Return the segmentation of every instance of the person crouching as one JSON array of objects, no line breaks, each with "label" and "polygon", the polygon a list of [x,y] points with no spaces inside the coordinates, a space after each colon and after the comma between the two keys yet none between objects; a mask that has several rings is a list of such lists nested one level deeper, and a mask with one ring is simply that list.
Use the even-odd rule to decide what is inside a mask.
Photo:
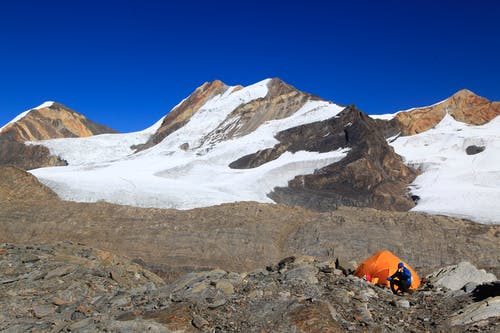
[{"label": "person crouching", "polygon": [[[398,292],[403,293],[408,291],[411,285],[412,279],[412,275],[409,269],[405,267],[403,263],[399,262],[397,271],[387,279],[390,283],[390,288],[394,294],[398,294]],[[397,285],[397,289],[395,288]]]}]

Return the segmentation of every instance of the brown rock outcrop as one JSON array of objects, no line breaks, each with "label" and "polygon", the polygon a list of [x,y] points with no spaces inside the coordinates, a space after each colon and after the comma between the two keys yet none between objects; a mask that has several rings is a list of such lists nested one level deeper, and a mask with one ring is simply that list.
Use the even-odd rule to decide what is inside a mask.
[{"label": "brown rock outcrop", "polygon": [[474,125],[482,125],[488,122],[500,114],[500,102],[491,102],[485,98],[481,97],[466,89],[463,89],[454,94],[453,96],[444,101],[434,105],[426,107],[413,109],[409,111],[398,113],[392,121],[396,126],[400,128],[403,135],[412,135],[420,133],[429,129],[436,125],[442,120],[447,112],[458,121]]},{"label": "brown rock outcrop", "polygon": [[15,122],[6,126],[0,134],[0,138],[18,142],[33,141],[38,141],[47,139],[77,137],[84,137],[106,133],[115,133],[116,131],[88,120],[86,117],[58,103],[54,103],[50,106],[34,109],[30,111],[27,115]]},{"label": "brown rock outcrop", "polygon": [[259,98],[238,107],[211,133],[207,135],[206,141],[218,141],[225,140],[246,135],[254,131],[261,125],[267,121],[286,118],[292,115],[300,109],[307,101],[314,100],[319,100],[319,98],[310,94],[301,91],[277,78],[273,78],[267,83],[268,91],[265,97]]},{"label": "brown rock outcrop", "polygon": [[[143,145],[136,147],[139,150],[143,150],[151,147],[157,144],[170,134],[183,126],[188,122],[192,115],[196,113],[206,102],[217,95],[222,94],[228,90],[229,86],[225,85],[222,81],[216,80],[211,82],[206,82],[201,86],[197,88],[194,92],[179,105],[167,114],[160,127],[152,137]],[[235,90],[239,90],[237,87]]]},{"label": "brown rock outcrop", "polygon": [[[278,78],[273,78],[268,83],[268,92],[266,96],[241,105],[234,110],[219,126],[206,136],[202,143],[214,143],[249,134],[265,122],[270,120],[286,118],[294,113],[298,110],[309,100],[320,99],[308,93],[301,92],[292,86],[287,84]],[[214,81],[204,84],[198,88],[184,101],[167,115],[158,131],[153,135],[147,143],[136,148],[142,150],[151,147],[157,144],[170,134],[183,126],[189,121],[190,117],[194,114],[209,100],[215,96],[225,92],[230,88],[220,81]],[[233,93],[239,90],[243,87],[239,86],[233,89]],[[187,149],[190,147],[185,147],[182,149]]]},{"label": "brown rock outcrop", "polygon": [[47,139],[77,137],[83,137],[106,133],[115,133],[116,131],[91,121],[84,116],[58,103],[54,103],[49,106],[36,108],[30,111],[22,118],[17,121],[6,126],[0,133],[0,165],[12,165],[27,170],[47,166],[55,166],[66,165],[66,162],[56,156],[52,156],[46,147],[35,145],[25,145],[24,142],[29,141],[38,141]]}]

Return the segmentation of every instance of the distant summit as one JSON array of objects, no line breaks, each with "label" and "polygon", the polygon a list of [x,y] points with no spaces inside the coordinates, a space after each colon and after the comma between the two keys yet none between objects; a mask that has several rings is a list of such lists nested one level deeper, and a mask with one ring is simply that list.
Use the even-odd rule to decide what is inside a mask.
[{"label": "distant summit", "polygon": [[106,126],[101,125],[91,121],[81,114],[59,103],[50,101],[44,103],[37,107],[22,113],[15,118],[0,130],[0,138],[6,138],[12,141],[20,142],[31,141],[37,141],[58,138],[83,137],[106,133],[116,133],[116,131]]},{"label": "distant summit", "polygon": [[446,114],[450,115],[456,120],[467,124],[476,125],[482,125],[488,122],[500,114],[500,102],[491,102],[487,99],[477,95],[471,91],[466,89],[462,89],[447,99],[439,103],[425,107],[416,108],[398,113],[392,121],[400,128],[403,135],[414,135],[425,131],[431,128],[440,122]]},{"label": "distant summit", "polygon": [[117,133],[113,129],[96,123],[89,120],[81,114],[57,102],[48,101],[32,109],[26,111],[20,114],[7,124],[0,129],[0,164],[7,164],[16,166],[25,169],[30,169],[45,166],[63,165],[66,163],[56,156],[52,156],[46,147],[29,145],[25,145],[25,142],[33,141],[35,142],[48,139],[84,137],[106,133]]}]

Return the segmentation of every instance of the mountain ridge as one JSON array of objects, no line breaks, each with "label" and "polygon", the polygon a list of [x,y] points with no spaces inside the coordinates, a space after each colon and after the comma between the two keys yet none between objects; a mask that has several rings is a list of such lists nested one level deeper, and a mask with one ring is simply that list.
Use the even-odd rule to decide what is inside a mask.
[{"label": "mountain ridge", "polygon": [[396,127],[400,128],[403,135],[414,135],[428,130],[436,125],[443,119],[446,114],[450,114],[456,120],[467,124],[476,125],[483,125],[500,115],[500,102],[491,102],[487,99],[478,95],[467,89],[461,89],[445,100],[430,106],[415,108],[397,113],[391,121]]},{"label": "mountain ridge", "polygon": [[[495,183],[493,168],[498,137],[494,134],[495,120],[483,125],[464,127],[451,116],[467,115],[477,106],[490,117],[497,104],[477,96],[468,90],[461,90],[445,101],[426,107],[398,113],[392,120],[374,119],[352,106],[345,108],[301,91],[277,78],[263,80],[249,87],[228,86],[221,81],[206,82],[166,115],[159,125],[146,131],[115,135],[100,135],[82,139],[61,139],[40,141],[37,149],[50,149],[51,165],[70,164],[64,169],[40,169],[31,171],[66,200],[91,201],[104,200],[117,203],[147,207],[164,207],[184,209],[238,201],[279,202],[322,210],[335,209],[339,204],[395,210],[421,209],[432,194],[430,189],[437,182],[423,181],[435,167],[444,167],[443,161],[458,158],[442,154],[434,160],[428,160],[429,152],[417,159],[414,155],[426,150],[425,136],[442,145],[438,135],[462,140],[454,146],[440,148],[460,155],[454,165],[467,165],[469,177],[456,177],[454,181],[464,185],[457,193],[471,190],[464,187],[472,177],[481,177],[474,184]],[[399,119],[403,113],[411,126],[406,127],[421,133],[404,136],[405,126]],[[478,174],[478,167],[470,164],[469,153],[475,153],[474,160],[481,159],[485,163]],[[485,186],[475,188],[482,197]],[[453,213],[456,207],[449,207],[445,213]],[[500,195],[495,192],[488,197],[495,198]],[[496,221],[487,215],[484,221]],[[438,179],[445,179],[442,169]],[[460,216],[475,218],[469,213]],[[14,155],[16,150],[10,149],[9,154]],[[437,127],[442,132],[433,134]],[[487,206],[480,211],[491,211]],[[459,111],[466,106],[469,111]],[[449,186],[438,181],[439,186]]]}]

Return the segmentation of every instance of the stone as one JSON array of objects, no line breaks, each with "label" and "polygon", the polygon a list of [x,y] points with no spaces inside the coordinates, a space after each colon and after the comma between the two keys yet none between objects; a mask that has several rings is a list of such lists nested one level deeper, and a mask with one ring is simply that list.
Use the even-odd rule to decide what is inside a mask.
[{"label": "stone", "polygon": [[345,331],[332,317],[329,309],[327,305],[320,303],[319,304],[313,303],[314,304],[301,305],[289,314],[290,320],[294,323],[295,327],[303,332],[320,333],[339,333]]},{"label": "stone", "polygon": [[460,289],[462,290],[466,293],[471,293],[475,290],[478,285],[478,283],[476,282],[468,282]]},{"label": "stone", "polygon": [[446,267],[439,270],[430,275],[429,278],[432,283],[437,286],[444,287],[451,290],[459,290],[465,285],[470,282],[473,282],[479,284],[496,281],[497,279],[495,275],[491,273],[487,273],[484,269],[479,270],[469,262],[460,262],[459,264]]},{"label": "stone", "polygon": [[171,330],[188,330],[192,329],[192,320],[193,320],[189,304],[180,303],[182,304],[173,304],[166,308],[162,310],[147,314],[143,317],[146,319],[151,319],[159,323],[164,324]]},{"label": "stone", "polygon": [[109,299],[109,304],[116,307],[121,307],[131,302],[131,299],[129,295],[125,293],[118,293],[118,294],[114,296],[110,301]]},{"label": "stone", "polygon": [[216,284],[216,288],[222,290],[223,294],[227,296],[232,295],[234,292],[234,287],[232,283],[228,280],[223,280],[225,279],[218,281]]},{"label": "stone", "polygon": [[166,333],[171,332],[163,325],[159,323],[143,320],[138,319],[133,321],[111,321],[108,325],[111,331],[111,332],[130,333],[140,332],[157,333]]},{"label": "stone", "polygon": [[478,154],[484,151],[486,147],[482,146],[471,145],[466,148],[466,151],[467,155],[473,155]]},{"label": "stone", "polygon": [[500,318],[500,296],[498,296],[493,298],[489,298],[480,302],[471,304],[465,308],[460,310],[451,316],[450,320],[450,326],[460,326],[472,324],[486,319],[493,318]]},{"label": "stone", "polygon": [[37,305],[33,307],[33,310],[34,316],[40,319],[45,317],[53,315],[55,312],[55,308],[51,305]]},{"label": "stone", "polygon": [[312,284],[317,284],[318,282],[317,274],[319,270],[314,266],[305,264],[307,265],[300,265],[290,269],[285,274],[285,279],[289,281],[301,281]]},{"label": "stone", "polygon": [[206,329],[210,327],[210,323],[205,319],[202,317],[196,314],[193,314],[193,318],[192,322],[193,326],[201,330],[202,330]]},{"label": "stone", "polygon": [[25,278],[29,280],[36,281],[44,278],[47,274],[48,273],[41,270],[37,269],[27,274]]},{"label": "stone", "polygon": [[72,266],[62,266],[55,268],[56,269],[50,271],[45,275],[44,279],[48,280],[57,277],[61,277],[70,274],[74,269],[74,267]]},{"label": "stone", "polygon": [[59,298],[55,298],[51,300],[51,303],[57,306],[65,305],[70,304],[72,303],[70,302]]},{"label": "stone", "polygon": [[69,325],[68,329],[69,328],[71,332],[76,331],[76,332],[83,331],[87,329],[90,329],[92,325],[93,327],[94,322],[92,318],[87,318],[80,320],[70,325]]},{"label": "stone", "polygon": [[410,308],[410,303],[409,301],[405,299],[401,299],[396,302],[398,307],[407,309]]},{"label": "stone", "polygon": [[35,262],[41,259],[37,256],[30,253],[27,254],[23,255],[21,258],[22,263],[30,263]]}]

